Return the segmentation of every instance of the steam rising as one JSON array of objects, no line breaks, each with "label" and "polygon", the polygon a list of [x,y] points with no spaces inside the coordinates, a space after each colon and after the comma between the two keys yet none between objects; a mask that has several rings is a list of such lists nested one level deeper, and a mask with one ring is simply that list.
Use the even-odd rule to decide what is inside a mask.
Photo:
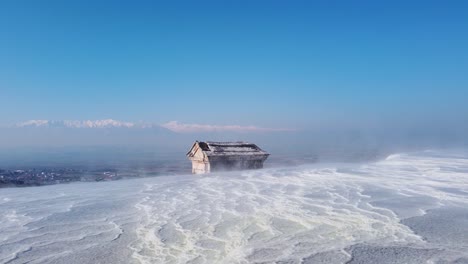
[{"label": "steam rising", "polygon": [[[314,166],[306,165],[294,168],[278,168],[197,176],[162,177],[97,184],[87,183],[24,189],[5,189],[0,194],[0,262],[17,263],[81,263],[86,262],[119,263],[270,263],[278,261],[283,263],[344,263],[352,259],[371,262],[374,255],[365,252],[386,253],[385,259],[397,261],[404,259],[409,263],[467,260],[468,241],[450,234],[451,226],[463,233],[468,227],[461,222],[452,222],[452,217],[445,218],[447,233],[445,241],[443,231],[437,234],[438,242],[424,239],[433,231],[423,229],[428,217],[441,208],[466,208],[468,204],[466,177],[468,170],[467,155],[460,153],[423,152],[411,154],[396,154],[378,162],[359,165],[330,165]],[[414,233],[413,226],[423,233]]]}]

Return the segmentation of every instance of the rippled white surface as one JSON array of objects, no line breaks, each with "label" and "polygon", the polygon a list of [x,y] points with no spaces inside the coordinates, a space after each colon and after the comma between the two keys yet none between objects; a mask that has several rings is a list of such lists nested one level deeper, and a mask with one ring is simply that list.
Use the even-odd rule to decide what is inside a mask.
[{"label": "rippled white surface", "polygon": [[82,183],[41,187],[0,189],[0,263],[257,263],[345,263],[353,259],[351,247],[358,245],[389,247],[408,247],[439,252],[429,256],[429,261],[453,261],[467,258],[468,245],[458,241],[434,244],[427,241],[400,220],[424,215],[427,210],[449,206],[468,207],[468,161],[467,156],[433,152],[393,155],[380,162],[356,165],[321,165],[216,174],[201,176],[162,177],[101,183]]}]

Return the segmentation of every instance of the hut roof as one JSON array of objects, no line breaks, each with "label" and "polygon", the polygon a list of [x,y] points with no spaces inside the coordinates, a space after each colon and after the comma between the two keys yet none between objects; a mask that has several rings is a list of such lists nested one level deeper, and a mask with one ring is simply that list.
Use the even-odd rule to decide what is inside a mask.
[{"label": "hut roof", "polygon": [[211,141],[201,142],[196,141],[194,145],[198,144],[202,151],[208,156],[229,156],[252,155],[269,155],[268,153],[261,149],[256,145],[251,143],[245,142],[215,142]]}]

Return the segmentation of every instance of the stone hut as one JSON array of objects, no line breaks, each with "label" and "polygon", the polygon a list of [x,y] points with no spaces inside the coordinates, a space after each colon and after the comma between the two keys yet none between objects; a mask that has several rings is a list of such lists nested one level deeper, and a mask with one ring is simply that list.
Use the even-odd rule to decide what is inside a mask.
[{"label": "stone hut", "polygon": [[196,141],[187,154],[188,159],[192,161],[192,173],[197,174],[210,173],[210,172],[226,170],[233,170],[256,169],[263,168],[263,164],[269,155],[268,153],[264,151],[254,144],[246,142],[213,142],[209,141],[203,142]]}]

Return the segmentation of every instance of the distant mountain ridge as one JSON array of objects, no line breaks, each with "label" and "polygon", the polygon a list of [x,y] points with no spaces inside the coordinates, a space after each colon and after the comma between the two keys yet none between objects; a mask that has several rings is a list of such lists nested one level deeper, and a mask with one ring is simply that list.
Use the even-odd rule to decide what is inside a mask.
[{"label": "distant mountain ridge", "polygon": [[23,122],[15,124],[15,127],[56,127],[79,128],[132,128],[137,127],[142,128],[155,126],[151,124],[135,123],[122,121],[111,119],[103,119],[101,120],[48,120],[30,120]]}]

